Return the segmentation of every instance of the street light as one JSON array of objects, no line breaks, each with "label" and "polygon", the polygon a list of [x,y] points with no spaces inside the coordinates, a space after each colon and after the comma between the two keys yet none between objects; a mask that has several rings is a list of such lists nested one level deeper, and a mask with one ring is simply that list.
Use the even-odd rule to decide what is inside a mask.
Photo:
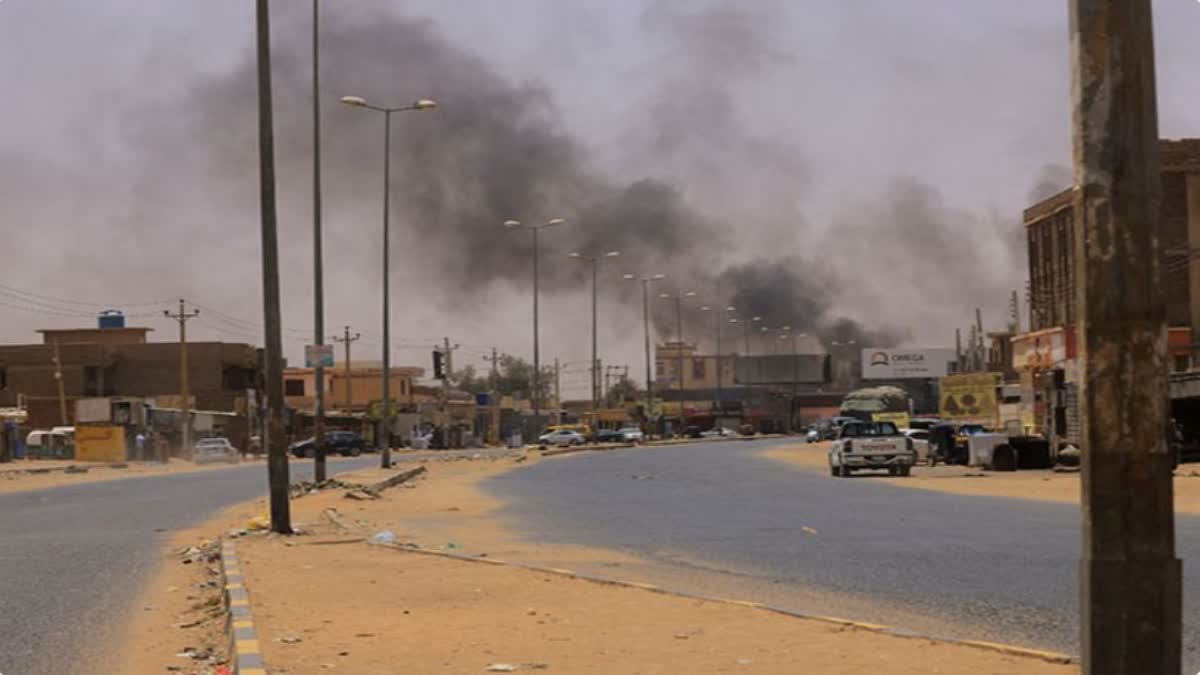
[{"label": "street light", "polygon": [[683,347],[684,343],[682,332],[682,298],[687,297],[695,297],[696,293],[691,291],[680,293],[660,293],[659,297],[663,299],[673,299],[675,303],[677,326],[677,358],[679,402],[679,409],[680,431],[685,427],[685,421],[683,413],[684,367]]},{"label": "street light", "polygon": [[390,165],[390,140],[391,116],[394,112],[431,110],[437,107],[436,101],[428,99],[420,99],[409,105],[396,107],[384,107],[371,104],[365,99],[359,96],[343,96],[340,100],[344,104],[383,113],[385,120],[383,214],[383,275],[382,321],[383,325],[382,338],[382,404],[379,427],[376,443],[381,453],[381,467],[388,468],[391,464],[390,446],[391,418],[390,375],[390,264],[389,245]]},{"label": "street light", "polygon": [[565,224],[566,220],[562,218],[553,218],[540,225],[524,225],[518,220],[510,219],[503,222],[503,226],[510,230],[526,230],[532,232],[533,252],[533,347],[534,367],[532,387],[532,401],[534,409],[534,437],[540,436],[541,392],[540,347],[539,336],[539,232],[544,229]]},{"label": "street light", "polygon": [[645,356],[646,405],[645,410],[645,418],[648,423],[653,399],[653,387],[651,373],[649,320],[648,307],[648,289],[649,283],[660,281],[667,277],[663,274],[656,274],[649,276],[639,276],[627,273],[623,275],[623,279],[633,281],[641,281],[643,294],[643,309]]},{"label": "street light", "polygon": [[594,431],[597,420],[600,382],[598,350],[598,305],[597,282],[598,266],[601,259],[614,258],[620,255],[619,251],[612,250],[598,256],[586,256],[578,252],[567,254],[571,258],[590,263],[592,268],[592,359],[591,374],[592,396],[592,425]]},{"label": "street light", "polygon": [[[716,311],[711,307],[706,305],[699,308],[702,311],[713,311],[716,318],[716,357],[715,361],[716,367],[716,385],[714,401],[714,422],[717,414],[720,409],[720,405],[722,390],[722,350],[721,346],[722,336],[722,325],[725,320],[725,315]],[[734,306],[728,306],[724,308],[724,312],[733,312],[737,310]],[[737,323],[736,318],[729,318],[728,321],[732,323]]]}]

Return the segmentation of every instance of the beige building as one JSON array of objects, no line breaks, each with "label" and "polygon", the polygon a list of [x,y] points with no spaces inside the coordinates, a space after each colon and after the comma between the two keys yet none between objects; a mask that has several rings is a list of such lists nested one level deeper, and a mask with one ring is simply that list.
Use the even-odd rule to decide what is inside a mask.
[{"label": "beige building", "polygon": [[714,389],[718,387],[718,364],[720,368],[719,384],[723,387],[734,385],[734,364],[735,358],[734,354],[714,355],[697,353],[697,345],[672,341],[657,346],[655,356],[655,387],[660,390],[680,388],[680,371],[682,367],[682,388],[686,390],[699,389]]},{"label": "beige building", "polygon": [[[371,404],[382,399],[382,366],[378,363],[365,362],[360,365],[352,365],[348,377],[345,369],[339,366],[325,369],[325,404],[327,409],[354,412],[366,411]],[[287,406],[299,410],[309,410],[315,406],[315,371],[311,368],[287,368],[284,372],[284,390]],[[414,392],[414,380],[424,375],[424,368],[407,366],[392,366],[390,370],[390,396],[397,405],[403,406],[415,403]]]}]

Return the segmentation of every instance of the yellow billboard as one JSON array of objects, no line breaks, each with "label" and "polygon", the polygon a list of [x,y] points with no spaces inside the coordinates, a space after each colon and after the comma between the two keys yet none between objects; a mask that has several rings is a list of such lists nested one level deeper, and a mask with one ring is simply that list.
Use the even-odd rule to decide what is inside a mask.
[{"label": "yellow billboard", "polygon": [[75,431],[75,458],[80,461],[109,462],[124,462],[127,458],[127,453],[124,432],[124,427],[105,424],[88,424],[76,426]]},{"label": "yellow billboard", "polygon": [[940,416],[946,420],[963,423],[967,422],[995,426],[999,416],[999,402],[997,391],[1002,382],[1002,375],[998,373],[970,373],[966,374],[951,375],[941,378],[940,407]]},{"label": "yellow billboard", "polygon": [[908,413],[904,412],[880,412],[878,413],[872,413],[872,420],[876,422],[892,422],[898,428],[903,429],[909,427],[910,417]]}]

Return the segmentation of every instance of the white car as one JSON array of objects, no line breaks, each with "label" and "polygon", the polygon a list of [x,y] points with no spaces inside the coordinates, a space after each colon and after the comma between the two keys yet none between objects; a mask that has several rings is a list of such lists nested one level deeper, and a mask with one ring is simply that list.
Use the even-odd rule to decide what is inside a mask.
[{"label": "white car", "polygon": [[913,448],[917,454],[916,459],[916,463],[923,463],[927,461],[930,449],[929,440],[929,431],[925,429],[900,429],[901,433],[912,440]]},{"label": "white car", "polygon": [[723,427],[717,427],[701,433],[701,437],[732,437],[737,435],[736,431]]},{"label": "white car", "polygon": [[891,476],[908,476],[915,461],[914,441],[901,433],[892,422],[874,422],[854,421],[843,424],[829,449],[829,464],[832,475],[836,477],[849,477],[855,470],[886,470]]},{"label": "white car", "polygon": [[815,443],[821,441],[821,434],[816,428],[812,428],[807,431],[805,435],[805,439],[806,443]]},{"label": "white car", "polygon": [[641,429],[637,427],[625,427],[618,430],[621,440],[625,442],[629,442],[638,443],[644,441],[644,435]]},{"label": "white car", "polygon": [[231,463],[236,463],[240,461],[240,456],[237,449],[231,444],[227,438],[219,437],[202,439],[194,444],[192,455],[192,461],[197,464],[222,462]]},{"label": "white car", "polygon": [[561,429],[545,434],[539,437],[539,444],[546,446],[572,446],[583,445],[586,441],[585,437],[577,431],[566,429]]}]

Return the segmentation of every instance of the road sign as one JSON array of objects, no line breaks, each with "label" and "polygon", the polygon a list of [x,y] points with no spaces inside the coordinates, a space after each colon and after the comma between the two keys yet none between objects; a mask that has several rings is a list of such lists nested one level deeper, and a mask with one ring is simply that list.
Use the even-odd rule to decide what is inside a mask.
[{"label": "road sign", "polygon": [[305,366],[309,368],[323,367],[328,368],[334,366],[334,356],[333,345],[305,345]]}]

